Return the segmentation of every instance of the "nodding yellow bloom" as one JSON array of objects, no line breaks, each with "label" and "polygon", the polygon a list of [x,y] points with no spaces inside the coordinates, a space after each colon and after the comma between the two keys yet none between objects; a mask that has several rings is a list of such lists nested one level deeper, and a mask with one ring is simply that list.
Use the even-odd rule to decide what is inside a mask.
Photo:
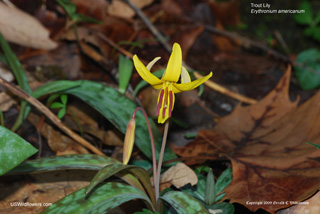
[{"label": "nodding yellow bloom", "polygon": [[[157,112],[158,119],[158,123],[164,123],[167,119],[171,117],[174,106],[175,97],[174,94],[179,92],[191,90],[195,88],[206,81],[212,76],[212,72],[206,76],[200,79],[191,82],[190,76],[187,71],[182,65],[182,52],[179,44],[174,43],[172,53],[169,59],[168,63],[167,68],[161,79],[160,79],[153,75],[150,71],[152,67],[160,58],[159,56],[152,61],[145,67],[143,63],[139,59],[135,54],[133,57],[133,61],[136,69],[140,76],[147,82],[156,89],[161,89],[158,97]],[[180,78],[181,83],[177,83]]]}]

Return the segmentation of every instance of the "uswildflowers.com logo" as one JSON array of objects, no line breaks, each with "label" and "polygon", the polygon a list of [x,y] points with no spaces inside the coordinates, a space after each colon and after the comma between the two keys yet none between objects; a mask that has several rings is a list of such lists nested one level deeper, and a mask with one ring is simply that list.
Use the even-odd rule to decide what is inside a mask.
[{"label": "uswildflowers.com logo", "polygon": [[50,206],[53,204],[51,203],[38,203],[22,202],[12,202],[9,204],[13,207],[16,207],[21,206],[26,207],[41,206]]}]

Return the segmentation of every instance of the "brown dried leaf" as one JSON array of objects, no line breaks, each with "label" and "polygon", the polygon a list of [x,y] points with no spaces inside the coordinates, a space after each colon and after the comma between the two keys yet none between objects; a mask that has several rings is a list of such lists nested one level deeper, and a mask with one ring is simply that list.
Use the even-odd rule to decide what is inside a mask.
[{"label": "brown dried leaf", "polygon": [[[242,204],[254,211],[261,208],[271,212],[290,206],[281,202],[286,201],[302,201],[317,191],[320,186],[320,165],[319,161],[320,155],[320,151],[304,142],[320,143],[319,131],[320,115],[320,93],[317,94],[301,106],[297,107],[298,100],[291,102],[288,95],[288,91],[291,72],[289,68],[274,90],[258,103],[251,106],[245,107],[238,105],[231,115],[221,119],[213,129],[201,131],[196,139],[190,144],[193,148],[198,146],[198,142],[203,142],[199,146],[206,145],[205,149],[198,148],[199,154],[193,153],[193,155],[209,155],[226,156],[231,160],[233,168],[233,181],[225,190],[226,194],[225,198],[231,199],[231,202],[237,202]],[[278,203],[264,204],[264,201],[280,202]],[[247,202],[256,202],[250,204]]]},{"label": "brown dried leaf", "polygon": [[161,184],[166,183],[172,185],[176,186],[174,187],[180,188],[190,183],[192,186],[197,184],[198,180],[197,176],[196,175],[193,171],[193,170],[183,163],[179,163],[174,166],[171,167],[165,172],[161,175],[161,179],[160,180]]},{"label": "brown dried leaf", "polygon": [[0,31],[7,40],[14,43],[24,46],[30,47],[38,49],[45,49],[50,50],[56,48],[58,45],[49,38],[49,31],[42,26],[39,21],[34,18],[26,13],[18,9],[12,8],[6,6],[0,2]]},{"label": "brown dried leaf", "polygon": [[[40,133],[47,139],[49,147],[50,147],[52,151],[56,152],[56,155],[78,154],[89,154],[88,150],[81,145],[77,143],[72,139],[66,136],[55,130],[54,130],[52,126],[46,123],[44,123],[41,128]],[[32,113],[30,113],[28,118],[31,123],[33,123],[33,125],[38,126],[40,119],[39,117]]]},{"label": "brown dried leaf", "polygon": [[1,92],[0,95],[0,109],[3,113],[4,112],[10,109],[11,106],[17,103],[17,102],[13,99],[5,92]]},{"label": "brown dried leaf", "polygon": [[294,206],[287,208],[276,213],[279,214],[292,214],[303,213],[316,214],[320,213],[320,192],[319,192],[313,196],[309,199],[305,201],[301,202],[295,201],[287,201],[284,203],[289,203],[290,205],[294,204]]},{"label": "brown dried leaf", "polygon": [[[58,171],[60,172],[40,173],[42,174],[29,175],[31,179],[28,181],[15,180],[13,181],[9,180],[4,182],[0,182],[0,213],[31,214],[35,213],[39,213],[47,207],[42,204],[45,203],[53,203],[64,197],[69,194],[82,188],[88,185],[93,177],[95,172],[87,171],[80,171],[76,173],[73,171],[70,172],[66,171]],[[33,204],[39,206],[14,206],[14,202],[23,202]]]},{"label": "brown dried leaf", "polygon": [[[125,18],[131,18],[135,15],[135,11],[131,9],[128,5],[121,1],[112,1],[111,5],[108,7],[108,11],[109,15],[116,17]],[[152,0],[132,0],[130,1],[138,7],[138,8],[142,8],[152,3],[154,1]]]}]

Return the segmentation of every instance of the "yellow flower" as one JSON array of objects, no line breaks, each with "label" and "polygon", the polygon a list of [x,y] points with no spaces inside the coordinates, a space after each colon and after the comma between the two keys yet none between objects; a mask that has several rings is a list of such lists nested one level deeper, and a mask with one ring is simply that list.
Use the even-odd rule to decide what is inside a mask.
[{"label": "yellow flower", "polygon": [[[191,90],[203,83],[212,76],[212,72],[206,76],[200,79],[191,82],[190,76],[187,71],[182,65],[182,52],[179,44],[175,43],[173,46],[173,50],[168,62],[167,68],[161,79],[160,79],[155,76],[150,72],[151,68],[160,58],[159,56],[152,61],[145,67],[143,63],[139,59],[135,54],[133,57],[133,61],[136,69],[140,76],[147,82],[156,89],[161,89],[158,99],[157,109],[158,123],[164,123],[167,119],[171,117],[172,111],[174,107],[175,98],[174,94],[179,92]],[[180,78],[181,83],[177,83]]]}]

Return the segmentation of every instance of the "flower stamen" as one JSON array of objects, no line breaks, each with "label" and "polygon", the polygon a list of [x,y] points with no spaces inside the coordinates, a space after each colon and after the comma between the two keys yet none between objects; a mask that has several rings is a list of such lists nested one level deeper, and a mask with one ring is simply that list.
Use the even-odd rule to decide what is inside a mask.
[{"label": "flower stamen", "polygon": [[160,94],[158,102],[157,111],[156,115],[159,116],[159,114],[162,104],[163,100],[164,90],[162,89],[160,93]]},{"label": "flower stamen", "polygon": [[170,100],[169,101],[169,118],[170,118],[172,113],[173,107],[173,93],[170,89],[169,96]]}]

